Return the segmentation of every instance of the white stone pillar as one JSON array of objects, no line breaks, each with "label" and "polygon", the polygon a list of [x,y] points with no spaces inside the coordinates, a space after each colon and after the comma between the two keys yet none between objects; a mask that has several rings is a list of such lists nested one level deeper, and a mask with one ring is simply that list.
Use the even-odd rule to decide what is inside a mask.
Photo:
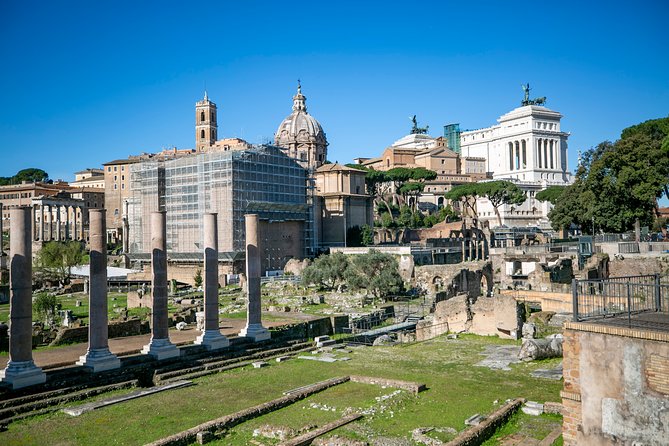
[{"label": "white stone pillar", "polygon": [[78,206],[73,206],[73,240],[77,240],[79,239],[78,234],[79,234],[77,228],[77,218]]},{"label": "white stone pillar", "polygon": [[48,221],[48,241],[52,241],[53,239],[53,209],[51,205],[46,205],[44,206],[48,209],[47,214],[49,216]]},{"label": "white stone pillar", "polygon": [[61,207],[60,205],[56,205],[56,240],[59,241],[61,240]]},{"label": "white stone pillar", "polygon": [[195,344],[203,345],[209,350],[213,350],[228,347],[229,343],[228,339],[220,333],[219,324],[218,279],[218,238],[217,217],[217,213],[205,213],[203,225],[204,239],[204,314],[205,318],[204,325],[204,329],[201,335],[197,337]]},{"label": "white stone pillar", "polygon": [[32,353],[32,241],[30,236],[32,232],[31,215],[31,207],[23,206],[10,209],[10,303],[9,360],[5,369],[0,372],[0,382],[9,384],[14,389],[44,383],[47,377],[42,370],[34,364]]},{"label": "white stone pillar", "polygon": [[246,255],[247,297],[247,324],[245,328],[241,330],[240,336],[252,338],[256,342],[270,339],[270,334],[268,330],[262,326],[261,317],[261,298],[260,281],[261,264],[259,244],[259,219],[257,214],[245,214]]},{"label": "white stone pillar", "polygon": [[94,372],[98,372],[120,368],[120,360],[110,352],[108,345],[108,300],[105,213],[103,209],[89,210],[90,232],[90,261],[89,312],[88,349],[86,354],[81,357],[77,364],[84,366]]},{"label": "white stone pillar", "polygon": [[143,347],[142,353],[151,355],[160,360],[180,356],[180,350],[169,341],[167,295],[167,264],[166,241],[166,214],[164,210],[151,213],[151,230],[152,302],[151,326],[152,336],[149,344]]},{"label": "white stone pillar", "polygon": [[69,217],[70,205],[66,205],[64,206],[65,214],[65,233],[64,238],[66,241],[70,239],[70,221]]},{"label": "white stone pillar", "polygon": [[80,229],[79,238],[80,240],[85,241],[84,224],[85,219],[84,218],[84,207],[82,206],[80,207],[81,215]]}]

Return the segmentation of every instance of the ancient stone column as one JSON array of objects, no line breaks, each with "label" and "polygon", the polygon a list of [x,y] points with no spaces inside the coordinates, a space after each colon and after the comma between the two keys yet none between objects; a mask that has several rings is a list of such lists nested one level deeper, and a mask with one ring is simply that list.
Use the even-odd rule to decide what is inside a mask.
[{"label": "ancient stone column", "polygon": [[[77,226],[77,216],[78,208],[77,206],[73,206],[73,237],[72,235],[73,240],[77,240],[79,239],[78,235]],[[106,233],[105,236],[106,238]]]},{"label": "ancient stone column", "polygon": [[227,338],[220,333],[219,326],[218,311],[219,307],[218,302],[218,244],[217,213],[205,213],[203,225],[204,233],[204,314],[205,318],[204,329],[201,335],[196,339],[195,344],[204,345],[209,350],[213,350],[223,348],[229,346],[229,342]]},{"label": "ancient stone column", "polygon": [[180,350],[169,341],[168,324],[167,291],[167,263],[166,240],[166,211],[158,211],[151,214],[151,233],[152,299],[152,307],[151,322],[152,336],[149,344],[143,347],[142,353],[152,355],[159,360],[180,356]]},{"label": "ancient stone column", "polygon": [[61,241],[61,207],[60,205],[56,205],[56,236],[55,240],[60,241]]},{"label": "ancient stone column", "polygon": [[257,214],[246,214],[245,219],[246,253],[247,300],[247,325],[241,331],[239,336],[253,338],[255,342],[262,341],[270,339],[270,334],[268,330],[262,326],[261,317],[261,304],[260,281],[261,263],[259,245],[259,220]]},{"label": "ancient stone column", "polygon": [[45,240],[44,236],[45,218],[44,206],[45,205],[41,204],[39,206],[40,210],[40,214],[39,223],[40,224],[39,231],[39,240],[42,242],[46,241]]},{"label": "ancient stone column", "polygon": [[70,228],[70,217],[69,219],[70,212],[70,208],[69,204],[64,206],[65,212],[65,234],[64,238],[66,241],[70,239],[70,233],[71,235]]},{"label": "ancient stone column", "polygon": [[0,203],[0,256],[2,255],[3,251],[3,236],[2,238],[3,232],[3,205],[4,204]]},{"label": "ancient stone column", "polygon": [[89,211],[90,231],[90,257],[89,326],[88,333],[89,339],[87,353],[76,363],[84,366],[95,372],[115,369],[120,367],[120,360],[110,352],[108,345],[108,315],[106,235],[105,214],[105,209],[95,209]]},{"label": "ancient stone column", "polygon": [[0,382],[7,383],[15,389],[46,382],[46,376],[42,370],[34,364],[32,356],[32,241],[30,237],[32,230],[30,207],[17,207],[10,209],[11,224],[10,229],[10,305],[9,360],[5,369],[0,372]]},{"label": "ancient stone column", "polygon": [[85,241],[84,224],[84,207],[82,206],[81,205],[80,210],[82,214],[81,217],[80,228],[79,239],[83,241]]},{"label": "ancient stone column", "polygon": [[123,230],[122,239],[123,253],[126,254],[129,252],[129,204],[126,199],[123,204]]},{"label": "ancient stone column", "polygon": [[49,215],[48,224],[48,241],[49,241],[53,240],[53,210],[51,206],[52,205],[45,205],[45,206],[48,210],[48,217]]}]

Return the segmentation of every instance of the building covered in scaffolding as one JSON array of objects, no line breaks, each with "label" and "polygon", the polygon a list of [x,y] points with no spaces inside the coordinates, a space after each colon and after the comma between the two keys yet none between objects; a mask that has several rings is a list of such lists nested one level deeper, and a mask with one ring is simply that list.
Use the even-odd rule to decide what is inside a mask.
[{"label": "building covered in scaffolding", "polygon": [[281,269],[290,258],[301,258],[313,255],[316,247],[313,216],[307,197],[308,173],[297,161],[283,153],[280,148],[268,145],[249,145],[238,150],[208,151],[174,159],[160,160],[147,160],[131,165],[131,196],[128,201],[129,249],[131,255],[150,252],[151,234],[148,230],[151,211],[166,210],[168,256],[190,254],[194,259],[201,257],[203,242],[203,213],[218,212],[218,229],[219,251],[223,253],[243,252],[245,245],[244,214],[259,214],[261,222],[261,249],[263,258],[262,267],[264,271]]}]

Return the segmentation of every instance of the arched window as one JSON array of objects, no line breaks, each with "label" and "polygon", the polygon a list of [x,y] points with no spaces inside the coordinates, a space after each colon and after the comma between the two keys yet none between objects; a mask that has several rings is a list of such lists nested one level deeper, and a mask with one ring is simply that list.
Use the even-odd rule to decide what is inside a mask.
[{"label": "arched window", "polygon": [[204,139],[205,137],[205,131],[203,128],[201,131],[201,139]]},{"label": "arched window", "polygon": [[201,111],[200,118],[201,122],[204,122],[205,120],[205,115],[204,111]]}]

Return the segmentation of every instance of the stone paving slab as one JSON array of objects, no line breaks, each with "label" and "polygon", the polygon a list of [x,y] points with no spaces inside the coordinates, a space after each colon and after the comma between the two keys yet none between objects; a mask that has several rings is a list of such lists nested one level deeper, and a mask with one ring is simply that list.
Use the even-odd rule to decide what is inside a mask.
[{"label": "stone paving slab", "polygon": [[532,372],[531,376],[539,378],[551,379],[552,380],[558,380],[562,379],[563,375],[563,366],[561,362],[556,368],[552,369],[538,369]]},{"label": "stone paving slab", "polygon": [[72,416],[79,416],[84,413],[114,404],[134,399],[164,391],[193,385],[192,381],[179,381],[172,383],[143,390],[139,390],[123,395],[105,399],[73,407],[66,408],[62,410],[65,413]]},{"label": "stone paving slab", "polygon": [[485,350],[480,354],[486,358],[474,365],[478,366],[487,367],[491,369],[506,370],[512,370],[508,365],[522,362],[518,358],[518,353],[520,349],[520,346],[514,345],[490,345],[485,347]]}]

